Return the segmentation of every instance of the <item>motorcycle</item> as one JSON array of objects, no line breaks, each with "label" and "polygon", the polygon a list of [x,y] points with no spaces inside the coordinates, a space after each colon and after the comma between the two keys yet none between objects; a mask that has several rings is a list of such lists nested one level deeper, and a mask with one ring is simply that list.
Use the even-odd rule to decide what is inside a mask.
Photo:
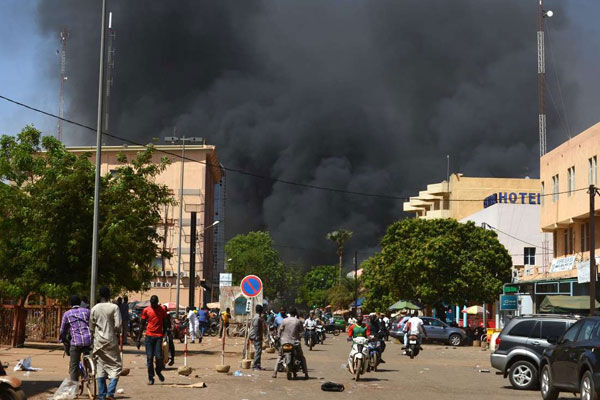
[{"label": "motorcycle", "polygon": [[297,373],[301,370],[302,366],[302,362],[297,355],[298,348],[300,347],[300,343],[296,343],[292,344],[288,343],[282,344],[282,351],[283,355],[282,360],[282,369],[286,372],[287,380],[296,379]]},{"label": "motorcycle", "polygon": [[339,327],[337,325],[333,324],[328,324],[324,326],[324,328],[326,333],[330,333],[334,335],[334,336],[338,336],[339,335],[341,331]]},{"label": "motorcycle", "polygon": [[179,339],[180,343],[184,343],[185,339],[185,337],[188,333],[188,321],[186,320],[182,322],[181,320],[177,318],[173,320],[173,324],[172,329],[173,339]]},{"label": "motorcycle", "polygon": [[381,344],[381,340],[372,336],[369,338],[368,345],[369,356],[368,361],[368,371],[377,371],[377,366],[379,365],[381,358],[381,351],[382,353]]},{"label": "motorcycle", "polygon": [[140,317],[137,313],[130,312],[129,315],[130,316],[129,323],[129,327],[128,331],[130,338],[134,341],[136,341],[138,337],[140,328]]},{"label": "motorcycle", "polygon": [[406,350],[408,356],[412,359],[418,355],[420,350],[419,340],[418,339],[418,335],[411,334],[408,338],[408,347]]},{"label": "motorcycle", "polygon": [[318,342],[318,338],[317,338],[315,326],[308,326],[306,329],[305,333],[306,339],[305,337],[306,344],[310,351],[312,351],[314,345]]},{"label": "motorcycle", "polygon": [[281,350],[280,349],[280,339],[278,335],[277,334],[277,330],[276,328],[274,329],[270,329],[268,335],[268,346],[275,349],[277,351]]},{"label": "motorcycle", "polygon": [[5,371],[4,366],[0,361],[0,398],[10,400],[26,400],[26,396],[24,392],[21,388],[21,382],[18,378],[14,377],[8,377]]},{"label": "motorcycle", "polygon": [[321,344],[324,344],[325,337],[325,333],[323,325],[317,325],[316,328],[316,332],[318,340]]},{"label": "motorcycle", "polygon": [[349,359],[349,365],[348,365],[350,373],[354,376],[355,381],[359,381],[360,375],[365,373],[367,370],[367,363],[369,356],[368,339],[364,337],[357,337],[352,339],[353,344]]}]

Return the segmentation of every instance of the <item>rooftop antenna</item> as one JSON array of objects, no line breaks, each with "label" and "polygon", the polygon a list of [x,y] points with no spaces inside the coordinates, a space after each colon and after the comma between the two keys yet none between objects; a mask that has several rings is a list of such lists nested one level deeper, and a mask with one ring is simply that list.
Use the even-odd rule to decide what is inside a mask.
[{"label": "rooftop antenna", "polygon": [[538,107],[539,111],[538,120],[539,135],[540,157],[546,154],[547,149],[546,140],[546,116],[545,93],[545,55],[544,32],[544,18],[553,16],[553,12],[550,10],[545,11],[543,7],[543,0],[537,0],[537,47],[538,69]]},{"label": "rooftop antenna", "polygon": [[64,105],[64,97],[65,83],[67,79],[66,70],[66,47],[67,41],[69,34],[66,28],[63,28],[59,35],[61,43],[60,58],[60,83],[59,106],[58,114],[59,118],[57,124],[57,139],[62,142],[63,113]]}]

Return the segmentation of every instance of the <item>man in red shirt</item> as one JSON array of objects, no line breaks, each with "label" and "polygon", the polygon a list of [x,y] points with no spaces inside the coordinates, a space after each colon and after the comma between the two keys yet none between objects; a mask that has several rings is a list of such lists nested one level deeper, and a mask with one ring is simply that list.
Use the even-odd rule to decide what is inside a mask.
[{"label": "man in red shirt", "polygon": [[154,358],[156,358],[156,375],[162,383],[165,379],[161,372],[164,368],[162,350],[162,341],[165,330],[164,326],[167,316],[165,309],[159,305],[158,296],[154,295],[150,299],[150,306],[146,307],[142,312],[141,319],[141,325],[137,342],[138,349],[140,346],[141,334],[145,329],[145,347],[147,359],[148,377],[148,385],[153,385],[155,372],[154,367]]}]

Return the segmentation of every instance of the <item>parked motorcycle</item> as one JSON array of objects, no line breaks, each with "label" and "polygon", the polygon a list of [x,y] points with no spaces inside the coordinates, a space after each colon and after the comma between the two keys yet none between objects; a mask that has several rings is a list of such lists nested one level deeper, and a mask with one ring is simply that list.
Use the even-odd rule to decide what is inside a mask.
[{"label": "parked motorcycle", "polygon": [[185,337],[188,333],[188,320],[183,321],[183,323],[179,318],[178,320],[177,318],[173,320],[172,332],[174,341],[175,339],[179,339],[180,343],[184,343],[185,339]]},{"label": "parked motorcycle", "polygon": [[302,367],[302,363],[297,354],[297,352],[300,346],[300,343],[290,344],[291,343],[286,343],[282,345],[283,358],[282,356],[282,369],[286,372],[287,380],[296,379],[298,373]]},{"label": "parked motorcycle", "polygon": [[4,366],[0,361],[0,399],[13,400],[26,400],[27,398],[24,392],[21,388],[21,381],[15,377],[11,377],[7,376]]},{"label": "parked motorcycle", "polygon": [[412,359],[418,355],[420,351],[420,347],[418,337],[418,335],[409,335],[408,340],[408,347],[406,350],[408,356]]},{"label": "parked motorcycle", "polygon": [[354,379],[359,382],[360,375],[365,373],[367,370],[367,366],[369,355],[368,343],[368,339],[364,337],[358,337],[352,339],[353,344],[349,359],[349,369],[350,373],[354,375]]}]

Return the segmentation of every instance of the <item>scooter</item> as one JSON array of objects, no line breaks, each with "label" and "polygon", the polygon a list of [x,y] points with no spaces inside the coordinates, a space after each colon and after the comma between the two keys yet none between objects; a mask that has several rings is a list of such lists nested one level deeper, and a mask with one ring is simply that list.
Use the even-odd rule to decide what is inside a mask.
[{"label": "scooter", "polygon": [[374,336],[370,336],[368,343],[369,358],[368,359],[368,371],[376,371],[381,359],[381,354],[382,350],[381,345],[381,339],[375,338]]},{"label": "scooter", "polygon": [[418,335],[411,334],[408,338],[408,347],[406,350],[408,356],[412,359],[418,355],[420,351],[420,347],[418,337]]},{"label": "scooter", "polygon": [[0,399],[13,400],[26,400],[27,398],[24,392],[21,388],[21,380],[15,377],[11,377],[7,376],[4,366],[0,361]]},{"label": "scooter", "polygon": [[300,346],[300,343],[286,343],[282,345],[283,358],[282,356],[282,368],[285,372],[288,380],[296,379],[297,373],[301,370],[302,366],[301,361],[297,355],[297,350]]},{"label": "scooter", "polygon": [[349,369],[350,373],[354,376],[355,381],[359,381],[360,375],[365,373],[367,371],[367,367],[369,355],[368,343],[368,339],[364,337],[358,337],[352,339],[353,344],[352,349],[350,354],[349,365]]}]

